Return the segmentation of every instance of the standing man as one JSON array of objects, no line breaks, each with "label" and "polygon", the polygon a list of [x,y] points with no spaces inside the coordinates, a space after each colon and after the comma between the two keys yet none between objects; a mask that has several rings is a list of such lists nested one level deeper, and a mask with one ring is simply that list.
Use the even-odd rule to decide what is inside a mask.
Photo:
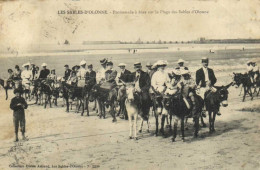
[{"label": "standing man", "polygon": [[[151,86],[151,80],[148,74],[142,70],[142,66],[140,62],[138,62],[134,64],[134,67],[135,71],[136,72],[132,73],[132,81],[136,82],[135,83],[135,88],[136,90],[140,95],[142,102],[142,117],[145,119],[143,120],[148,120],[150,107],[151,98],[150,100],[149,90]],[[146,114],[148,115],[145,115]]]},{"label": "standing man", "polygon": [[67,81],[71,73],[71,69],[69,69],[69,65],[65,64],[67,65],[64,65],[65,70],[64,75],[64,80]]},{"label": "standing man", "polygon": [[40,66],[42,66],[42,70],[40,72],[39,79],[46,79],[49,74],[50,74],[50,70],[48,68],[47,70],[47,65],[48,64],[44,63]]},{"label": "standing man", "polygon": [[[215,76],[214,71],[210,68],[208,68],[209,63],[209,59],[205,57],[201,59],[202,63],[202,68],[198,69],[196,72],[196,84],[198,88],[199,90],[200,88],[200,95],[204,100],[206,96],[205,95],[206,92],[212,89],[217,80]],[[219,112],[217,115],[221,115]]]},{"label": "standing man", "polygon": [[13,120],[15,131],[15,142],[19,141],[18,137],[18,133],[19,125],[20,123],[21,133],[22,131],[22,136],[23,140],[26,140],[25,133],[25,116],[24,109],[27,109],[28,106],[24,98],[20,96],[22,92],[18,89],[15,89],[14,91],[15,97],[11,99],[10,107],[13,111]]}]

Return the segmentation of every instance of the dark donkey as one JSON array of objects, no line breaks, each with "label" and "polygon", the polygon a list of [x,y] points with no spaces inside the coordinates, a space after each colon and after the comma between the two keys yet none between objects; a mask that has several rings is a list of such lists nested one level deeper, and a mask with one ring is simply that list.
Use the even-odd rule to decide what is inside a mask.
[{"label": "dark donkey", "polygon": [[238,88],[241,84],[244,91],[242,102],[243,101],[244,103],[246,95],[249,94],[251,98],[252,101],[253,99],[253,94],[251,88],[253,87],[253,83],[251,81],[250,77],[246,72],[245,74],[239,73],[233,73],[234,75],[233,79],[234,81],[234,86],[235,84]]},{"label": "dark donkey", "polygon": [[[69,101],[70,99],[72,103],[72,100],[76,99],[77,101],[76,107],[76,111],[75,111],[77,114],[82,106],[81,116],[83,116],[84,112],[84,107],[86,99],[86,88],[84,87],[78,87],[75,85],[71,85],[64,82],[63,85],[63,94],[66,101],[67,108],[66,111],[69,112]],[[89,113],[87,109],[87,116],[89,116]]]},{"label": "dark donkey", "polygon": [[115,88],[111,89],[112,90],[102,88],[101,85],[102,84],[97,84],[95,85],[94,85],[89,94],[89,101],[94,102],[92,101],[97,100],[98,105],[99,117],[102,118],[103,116],[104,120],[106,116],[105,111],[105,107],[107,107],[107,109],[110,105],[110,111],[109,111],[113,119],[112,122],[116,122],[115,106],[115,102],[117,98],[117,92]]},{"label": "dark donkey", "polygon": [[227,103],[228,97],[228,89],[233,83],[232,81],[231,83],[225,86],[217,87],[215,88],[217,89],[216,92],[209,91],[205,93],[205,97],[204,102],[205,102],[206,110],[208,111],[209,117],[209,129],[210,133],[214,132],[215,130],[214,126],[216,114],[218,113],[221,104],[224,107],[228,106],[228,101]]},{"label": "dark donkey", "polygon": [[0,80],[0,85],[4,88],[6,96],[6,101],[8,98],[8,90],[11,89],[13,88],[11,87],[15,87],[15,82],[13,81],[9,81],[1,79]]},{"label": "dark donkey", "polygon": [[187,107],[186,103],[183,98],[183,96],[179,93],[177,93],[175,94],[164,98],[164,102],[163,103],[165,108],[170,114],[173,117],[174,123],[173,133],[172,142],[175,142],[175,140],[177,136],[177,131],[178,123],[179,119],[181,121],[181,125],[182,139],[184,142],[185,138],[185,132],[184,134],[185,127],[184,129],[185,123],[185,119],[189,118],[187,117],[191,117],[193,118],[194,126],[194,137],[196,137],[198,136],[199,126],[199,119],[201,116],[202,109],[204,104],[203,101],[203,99],[199,96],[195,94],[194,98],[195,98],[196,108],[194,113],[192,113],[192,110]]}]

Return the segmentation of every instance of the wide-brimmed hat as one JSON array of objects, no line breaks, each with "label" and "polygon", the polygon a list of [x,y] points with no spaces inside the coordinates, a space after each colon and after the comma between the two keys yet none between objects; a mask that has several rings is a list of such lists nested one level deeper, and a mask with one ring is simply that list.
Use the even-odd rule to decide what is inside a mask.
[{"label": "wide-brimmed hat", "polygon": [[127,65],[125,63],[121,63],[117,66],[120,67],[125,67]]},{"label": "wide-brimmed hat", "polygon": [[93,67],[93,65],[92,64],[88,64],[88,68]]},{"label": "wide-brimmed hat", "polygon": [[158,67],[164,67],[168,65],[168,62],[164,60],[159,60],[154,64]]},{"label": "wide-brimmed hat", "polygon": [[44,67],[45,66],[46,68],[47,64],[45,63],[44,63],[40,66]]},{"label": "wide-brimmed hat", "polygon": [[70,66],[66,64],[65,66],[64,64],[64,67],[68,67]]},{"label": "wide-brimmed hat", "polygon": [[84,60],[83,59],[80,63],[80,66],[85,65],[86,65],[86,61]]},{"label": "wide-brimmed hat", "polygon": [[182,59],[180,59],[176,62],[179,64],[180,63],[184,63],[186,62]]},{"label": "wide-brimmed hat", "polygon": [[102,64],[102,65],[107,63],[107,59],[105,57],[104,59],[100,60],[100,64]]},{"label": "wide-brimmed hat", "polygon": [[75,70],[75,68],[79,69],[81,67],[78,65],[76,65],[72,67],[72,70]]}]

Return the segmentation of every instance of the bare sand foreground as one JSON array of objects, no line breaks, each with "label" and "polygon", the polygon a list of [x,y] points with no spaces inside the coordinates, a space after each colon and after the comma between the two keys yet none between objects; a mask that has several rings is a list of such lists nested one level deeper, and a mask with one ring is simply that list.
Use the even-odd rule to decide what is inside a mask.
[{"label": "bare sand foreground", "polygon": [[259,97],[250,102],[248,98],[243,104],[238,96],[238,89],[230,87],[229,107],[221,109],[222,115],[217,117],[216,126],[216,134],[209,135],[207,127],[200,130],[198,139],[192,139],[192,124],[189,125],[189,129],[186,133],[186,142],[182,142],[178,136],[176,143],[171,143],[171,138],[154,137],[154,117],[151,117],[151,133],[144,132],[140,135],[140,140],[136,141],[128,139],[128,122],[119,118],[117,123],[112,123],[110,118],[100,120],[93,111],[89,117],[79,115],[72,112],[66,113],[61,106],[44,110],[42,106],[30,105],[26,112],[27,134],[29,141],[13,143],[14,133],[12,122],[12,111],[9,109],[10,99],[5,102],[2,88],[0,95],[0,127],[1,131],[0,136],[0,169],[25,169],[23,168],[34,169],[39,168],[44,169],[53,168],[58,169],[62,168],[67,169],[151,169],[260,169],[260,112],[254,112],[238,111],[242,109],[259,108]]}]

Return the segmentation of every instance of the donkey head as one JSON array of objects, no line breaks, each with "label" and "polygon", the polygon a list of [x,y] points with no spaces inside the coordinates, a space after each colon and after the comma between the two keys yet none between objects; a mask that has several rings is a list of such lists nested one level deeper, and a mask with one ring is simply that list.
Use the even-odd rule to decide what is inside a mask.
[{"label": "donkey head", "polygon": [[217,91],[218,100],[219,100],[223,107],[229,106],[228,105],[228,93],[229,95],[228,89],[233,83],[232,81],[231,83],[225,86],[220,87]]}]

